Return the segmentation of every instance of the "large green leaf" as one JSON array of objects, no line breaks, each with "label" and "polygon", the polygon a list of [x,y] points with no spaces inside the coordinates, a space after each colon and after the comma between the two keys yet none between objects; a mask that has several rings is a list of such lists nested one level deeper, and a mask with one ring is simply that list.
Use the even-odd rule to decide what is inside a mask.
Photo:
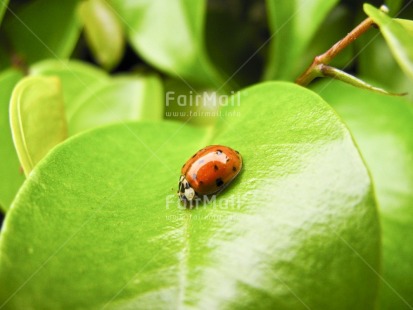
[{"label": "large green leaf", "polygon": [[[379,234],[378,221],[369,176],[346,128],[327,104],[311,92],[296,85],[284,83],[266,83],[249,88],[234,97],[222,111],[222,117],[213,132],[175,122],[153,122],[120,124],[87,132],[68,140],[52,151],[35,169],[19,193],[14,206],[7,215],[0,239],[0,306],[16,309],[29,308],[92,309],[96,308],[151,309],[179,308],[208,309],[258,308],[265,309],[373,309],[378,283],[375,272],[379,266]],[[211,203],[196,209],[185,209],[180,206],[176,194],[179,171],[185,160],[201,147],[213,143],[228,145],[240,151],[244,159],[244,168],[237,180]]]},{"label": "large green leaf", "polygon": [[80,32],[80,24],[77,19],[75,10],[78,0],[57,1],[43,0],[37,0],[26,3],[10,14],[10,18],[6,19],[2,28],[5,32],[14,52],[15,53],[30,63],[46,58],[66,58],[70,56],[77,42]]},{"label": "large green leaf", "polygon": [[79,14],[83,22],[86,39],[95,59],[105,68],[109,70],[113,69],[119,62],[123,56],[124,44],[125,46],[123,29],[121,24],[117,17],[105,0],[90,0],[82,2],[79,6]]},{"label": "large green leaf", "polygon": [[55,77],[26,77],[17,84],[13,91],[10,103],[10,122],[14,144],[21,164],[26,175],[27,176],[38,162],[57,144],[66,139],[67,135],[67,127],[64,112],[64,107],[60,81]]},{"label": "large green leaf", "polygon": [[9,104],[12,91],[17,82],[23,77],[22,73],[13,69],[1,72],[0,77],[0,158],[0,206],[3,211],[7,211],[17,191],[20,187],[24,180],[24,175],[22,171],[20,171],[20,164],[14,146],[11,133],[9,118]]},{"label": "large green leaf", "polygon": [[404,24],[397,20],[393,19],[383,12],[366,3],[364,6],[364,10],[374,21],[378,25],[392,52],[397,61],[406,74],[410,76],[413,80],[413,31],[408,27],[404,26]]},{"label": "large green leaf", "polygon": [[267,0],[267,6],[269,23],[271,31],[271,39],[268,64],[265,74],[265,79],[281,79],[292,80],[296,78],[310,63],[304,64],[300,61],[306,51],[308,45],[326,16],[338,1],[336,0],[318,0],[314,1],[300,0],[289,1]]},{"label": "large green leaf", "polygon": [[111,79],[110,83],[100,85],[81,95],[73,105],[78,108],[68,115],[69,134],[72,135],[87,129],[116,122],[123,122],[129,120],[161,120],[163,117],[164,96],[162,83],[160,79],[156,74],[150,75],[122,76]]},{"label": "large green leaf", "polygon": [[120,16],[128,33],[130,42],[134,49],[148,62],[154,66],[172,75],[186,79],[206,85],[212,85],[220,87],[224,81],[221,75],[209,60],[204,45],[205,0],[173,0],[169,1],[159,0],[127,1],[119,0],[110,0],[116,13]]},{"label": "large green leaf", "polygon": [[72,115],[78,107],[77,104],[79,96],[84,96],[84,94],[94,88],[104,84],[108,84],[110,80],[108,75],[102,70],[87,63],[73,60],[67,61],[49,59],[37,63],[31,66],[29,71],[30,75],[52,76],[56,76],[60,79],[62,86],[66,115]]},{"label": "large green leaf", "polygon": [[413,155],[413,107],[400,98],[375,94],[371,92],[354,88],[343,83],[332,81],[317,85],[317,91],[334,107],[350,128],[371,172],[375,186],[381,217],[381,222],[383,233],[383,251],[384,259],[381,300],[381,309],[410,309],[413,305],[413,246],[411,240],[413,240]]}]

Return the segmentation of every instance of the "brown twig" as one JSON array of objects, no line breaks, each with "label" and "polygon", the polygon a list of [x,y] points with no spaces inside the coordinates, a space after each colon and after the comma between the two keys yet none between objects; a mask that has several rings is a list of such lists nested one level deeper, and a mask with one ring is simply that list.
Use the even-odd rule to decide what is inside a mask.
[{"label": "brown twig", "polygon": [[336,43],[328,50],[324,53],[320,55],[315,57],[312,63],[304,73],[296,79],[296,83],[300,85],[305,86],[309,84],[314,78],[318,77],[323,76],[322,65],[327,65],[344,49],[364,33],[374,24],[373,20],[369,17],[364,20],[342,39]]}]

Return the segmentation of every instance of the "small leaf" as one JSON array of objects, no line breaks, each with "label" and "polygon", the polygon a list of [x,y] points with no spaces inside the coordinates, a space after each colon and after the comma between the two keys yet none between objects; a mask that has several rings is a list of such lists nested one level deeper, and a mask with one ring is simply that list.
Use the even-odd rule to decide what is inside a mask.
[{"label": "small leaf", "polygon": [[413,134],[413,106],[401,98],[380,95],[352,87],[339,82],[330,81],[321,83],[315,85],[315,90],[332,105],[350,128],[373,177],[381,218],[383,249],[383,273],[380,298],[380,309],[410,309],[413,304],[413,248],[411,240],[413,240]]},{"label": "small leaf", "polygon": [[10,120],[14,144],[26,177],[38,162],[56,145],[66,139],[67,135],[67,128],[64,113],[63,97],[59,80],[55,77],[26,77],[19,82],[14,89],[10,104]]},{"label": "small leaf", "polygon": [[49,59],[34,64],[31,66],[29,71],[30,75],[39,76],[56,76],[60,79],[62,86],[65,108],[65,112],[69,118],[78,107],[76,103],[78,102],[78,98],[95,87],[108,83],[110,79],[106,72],[97,67],[91,65],[87,63],[74,60],[65,61],[61,60]]},{"label": "small leaf", "polygon": [[83,23],[87,42],[95,58],[105,69],[110,70],[117,66],[123,55],[125,42],[122,25],[113,11],[113,9],[109,6],[105,0],[90,0],[88,1],[83,1],[79,6],[79,14]]},{"label": "small leaf", "polygon": [[413,34],[413,20],[399,19],[393,19],[402,25],[410,34]]},{"label": "small leaf", "polygon": [[371,85],[364,81],[354,76],[336,68],[330,66],[324,65],[320,65],[320,71],[324,77],[330,77],[336,79],[354,86],[360,88],[369,90],[378,93],[387,95],[400,96],[406,95],[406,93],[392,93],[382,88]]},{"label": "small leaf", "polygon": [[409,90],[413,89],[413,80],[411,79],[404,73],[395,59],[392,55],[392,53],[383,36],[378,36],[376,31],[368,31],[355,41],[357,49],[355,53],[359,55],[357,59],[357,69],[358,75],[366,81],[371,81],[394,93],[408,92],[406,96],[408,98],[413,99],[413,93]]},{"label": "small leaf", "polygon": [[78,2],[77,0],[58,1],[42,0],[28,2],[16,9],[2,26],[2,30],[6,33],[9,40],[15,53],[30,63],[46,58],[65,58],[69,57],[76,45],[80,32],[80,24],[76,17],[75,9]]},{"label": "small leaf", "polygon": [[[146,122],[119,124],[89,131],[67,140],[54,150],[38,165],[25,183],[7,216],[0,240],[0,306],[11,308],[116,309],[225,309],[248,308],[279,309],[374,309],[378,281],[375,271],[380,267],[379,226],[369,175],[348,131],[336,114],[321,98],[308,90],[293,84],[273,82],[253,86],[235,95],[222,110],[222,116],[213,131],[176,122]],[[245,165],[237,179],[209,205],[190,210],[182,208],[175,193],[181,166],[193,153],[208,144],[223,144],[233,147],[242,154]]]},{"label": "small leaf", "polygon": [[370,16],[379,27],[382,34],[386,40],[395,58],[401,67],[405,72],[408,75],[413,79],[413,31],[412,31],[399,21],[391,18],[385,13],[368,4],[364,4],[364,10],[368,16]]},{"label": "small leaf", "polygon": [[206,1],[202,0],[193,1],[177,0],[173,1],[155,0],[134,1],[110,0],[115,12],[120,15],[125,24],[125,28],[128,33],[130,44],[148,63],[172,75],[205,85],[221,87],[224,79],[211,62],[207,54],[204,44],[204,25]]},{"label": "small leaf", "polygon": [[163,90],[162,83],[157,75],[148,75],[144,76],[126,76],[114,78],[108,83],[99,85],[84,94],[73,104],[78,108],[68,115],[69,134],[72,135],[87,129],[116,122],[124,122],[130,120],[161,120],[163,117]]},{"label": "small leaf", "polygon": [[266,0],[267,5],[268,17],[272,36],[269,54],[269,60],[264,78],[267,79],[282,79],[293,80],[298,76],[300,72],[304,71],[307,64],[303,64],[300,60],[310,42],[319,27],[331,9],[337,4],[338,0],[319,0],[315,1],[299,0],[290,1]]},{"label": "small leaf", "polygon": [[13,143],[9,119],[9,106],[11,94],[14,87],[23,76],[22,72],[12,69],[0,73],[0,157],[0,207],[4,212],[7,211],[18,190],[25,179],[24,175],[20,169],[20,165],[15,148]]}]

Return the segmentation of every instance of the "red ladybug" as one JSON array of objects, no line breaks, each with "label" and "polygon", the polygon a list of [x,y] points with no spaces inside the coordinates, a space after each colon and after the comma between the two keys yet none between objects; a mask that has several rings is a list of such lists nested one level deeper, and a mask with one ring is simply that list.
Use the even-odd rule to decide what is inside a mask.
[{"label": "red ladybug", "polygon": [[211,195],[219,192],[225,188],[239,173],[242,167],[242,158],[239,152],[225,146],[219,145],[211,145],[202,149],[195,154],[182,166],[178,192],[179,197],[182,202],[191,201],[199,198],[205,195]]}]

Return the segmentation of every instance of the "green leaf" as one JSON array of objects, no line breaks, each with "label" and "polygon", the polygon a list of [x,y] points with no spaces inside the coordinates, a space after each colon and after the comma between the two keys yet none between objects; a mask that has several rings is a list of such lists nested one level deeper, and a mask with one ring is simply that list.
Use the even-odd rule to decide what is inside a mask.
[{"label": "green leaf", "polygon": [[30,63],[46,58],[66,58],[70,56],[77,42],[80,32],[80,25],[77,19],[75,10],[78,0],[61,1],[37,0],[28,3],[22,6],[17,10],[12,12],[9,19],[5,20],[2,30],[6,33],[8,39],[15,53]]},{"label": "green leaf", "polygon": [[352,87],[338,82],[331,82],[316,85],[316,91],[331,104],[346,122],[352,132],[372,175],[379,205],[383,235],[383,277],[381,297],[381,309],[410,309],[413,304],[413,247],[411,241],[413,237],[413,169],[413,107],[401,98],[379,95]]},{"label": "green leaf", "polygon": [[383,12],[368,4],[364,4],[364,10],[368,16],[370,16],[379,27],[381,32],[390,48],[393,55],[403,70],[409,77],[413,79],[413,31],[406,27],[399,21],[393,19]]},{"label": "green leaf", "polygon": [[[249,88],[236,95],[222,111],[223,115],[213,132],[175,122],[154,122],[119,124],[87,132],[68,140],[55,149],[38,165],[25,184],[6,218],[0,241],[0,306],[12,308],[55,308],[78,309],[108,308],[153,309],[175,308],[214,309],[252,308],[297,309],[373,309],[377,288],[377,279],[373,270],[379,269],[379,227],[369,176],[349,133],[334,111],[319,97],[305,89],[289,83],[266,83]],[[176,188],[182,163],[204,145],[217,143],[231,146],[241,152],[245,166],[239,177],[213,202],[192,210],[181,208],[176,195]]]},{"label": "green leaf", "polygon": [[408,32],[412,34],[413,32],[413,20],[399,19],[393,19],[402,25]]},{"label": "green leaf", "polygon": [[161,0],[127,1],[119,0],[111,0],[114,9],[124,23],[132,46],[142,58],[154,66],[174,76],[209,86],[225,87],[224,79],[210,61],[204,46],[204,29],[205,9],[206,5],[205,0],[188,1],[182,0],[167,1]]},{"label": "green leaf", "polygon": [[301,0],[289,1],[267,0],[267,5],[269,24],[272,33],[269,54],[269,58],[266,71],[264,75],[264,79],[278,79],[293,80],[310,64],[302,64],[300,60],[306,52],[307,48],[319,27],[326,17],[329,12],[338,2],[337,0],[321,0],[313,1]]},{"label": "green leaf", "polygon": [[57,144],[66,139],[67,135],[67,129],[64,112],[63,98],[59,79],[55,77],[26,77],[19,82],[14,89],[10,103],[10,121],[14,144],[21,164],[27,177],[38,162]]},{"label": "green leaf", "polygon": [[362,79],[371,83],[378,83],[385,89],[395,93],[401,93],[408,92],[407,97],[413,100],[413,93],[408,90],[413,89],[413,80],[408,77],[402,70],[392,55],[390,50],[386,42],[382,36],[378,36],[376,31],[369,31],[354,42],[356,42],[358,58],[357,59],[357,70]]},{"label": "green leaf", "polygon": [[102,70],[87,63],[73,60],[67,61],[49,59],[37,63],[31,66],[29,71],[30,75],[39,76],[37,75],[46,76],[56,76],[60,79],[62,86],[66,115],[70,116],[77,110],[78,106],[77,107],[78,98],[88,92],[95,87],[99,87],[104,84],[108,84],[110,80],[108,75]]},{"label": "green leaf", "polygon": [[1,23],[1,22],[5,13],[7,10],[8,5],[9,1],[10,0],[2,0],[0,4],[0,25]]},{"label": "green leaf", "polygon": [[83,23],[87,42],[94,56],[98,63],[108,70],[114,69],[123,56],[125,42],[122,25],[115,14],[112,9],[105,0],[90,0],[80,3],[79,8],[79,15]]},{"label": "green leaf", "polygon": [[24,176],[20,168],[20,164],[13,143],[10,126],[9,117],[9,104],[12,91],[15,85],[24,75],[20,72],[14,69],[10,69],[1,73],[0,74],[0,86],[1,90],[0,95],[0,177],[0,206],[3,211],[7,211],[13,199],[24,180]]},{"label": "green leaf", "polygon": [[73,105],[78,108],[68,115],[69,135],[75,134],[87,129],[116,122],[123,122],[129,120],[161,120],[163,117],[163,108],[164,104],[162,83],[160,79],[156,74],[143,76],[125,76],[112,79],[110,83],[101,84],[80,96]]}]

